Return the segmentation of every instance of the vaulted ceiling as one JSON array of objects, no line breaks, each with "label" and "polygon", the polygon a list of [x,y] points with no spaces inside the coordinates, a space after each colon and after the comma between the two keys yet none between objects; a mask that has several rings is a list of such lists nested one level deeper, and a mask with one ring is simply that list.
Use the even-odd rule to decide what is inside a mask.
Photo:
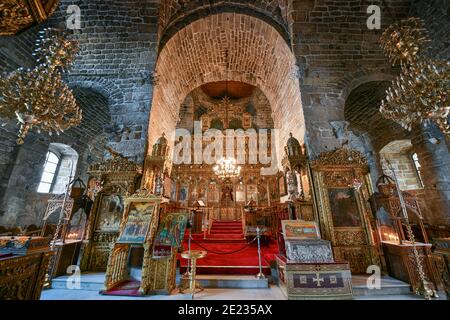
[{"label": "vaulted ceiling", "polygon": [[352,91],[347,99],[345,109],[345,118],[350,124],[350,128],[358,132],[368,132],[372,139],[375,149],[379,150],[392,140],[405,139],[409,138],[409,133],[396,123],[383,117],[379,110],[382,99],[386,97],[386,91],[390,84],[388,81],[374,81],[365,83],[356,88]]}]

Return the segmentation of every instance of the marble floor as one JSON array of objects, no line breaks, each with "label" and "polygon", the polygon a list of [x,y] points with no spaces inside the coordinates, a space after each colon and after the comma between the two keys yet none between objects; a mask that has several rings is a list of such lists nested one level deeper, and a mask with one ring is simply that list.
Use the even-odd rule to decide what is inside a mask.
[{"label": "marble floor", "polygon": [[[103,283],[104,275],[103,273],[81,275],[83,284],[81,289],[68,289],[66,284],[68,277],[60,277],[54,284],[55,288],[44,290],[41,295],[41,300],[131,300],[135,299],[140,300],[191,300],[190,294],[180,294],[175,291],[171,296],[160,295],[141,297],[108,296],[100,295],[98,289]],[[214,288],[207,288],[202,292],[195,295],[195,300],[287,300],[279,286],[271,284],[269,288],[263,289],[236,289]],[[396,293],[395,288],[407,285],[405,283],[389,277],[382,277],[381,287],[390,291],[389,295],[382,294],[385,291],[377,293],[366,291],[365,286],[367,277],[361,276],[354,276],[352,279],[354,291],[359,290],[359,294],[355,296],[354,300],[416,300],[421,298],[415,295],[406,293],[404,289]]]}]

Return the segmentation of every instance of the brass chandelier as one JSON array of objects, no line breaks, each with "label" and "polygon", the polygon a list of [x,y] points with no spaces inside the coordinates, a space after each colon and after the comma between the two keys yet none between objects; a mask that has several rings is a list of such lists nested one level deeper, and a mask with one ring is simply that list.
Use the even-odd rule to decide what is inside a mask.
[{"label": "brass chandelier", "polygon": [[401,69],[400,75],[393,81],[391,87],[386,91],[387,95],[380,107],[380,111],[385,117],[398,123],[407,130],[411,130],[413,126],[430,120],[434,121],[445,134],[450,134],[449,116],[450,108],[449,96],[450,92],[450,62],[429,59],[425,55],[430,39],[422,21],[418,18],[410,18],[394,24],[386,29],[380,40],[381,45],[390,62],[394,65],[400,63]]},{"label": "brass chandelier", "polygon": [[20,126],[17,143],[22,144],[29,130],[36,127],[38,132],[47,131],[51,136],[53,132],[58,134],[81,122],[82,115],[72,92],[62,80],[62,73],[70,68],[79,49],[77,43],[64,37],[58,29],[47,28],[41,31],[33,54],[37,60],[36,66],[31,69],[19,69],[0,77],[0,121],[5,122],[16,118]]},{"label": "brass chandelier", "polygon": [[236,166],[236,160],[233,158],[222,158],[217,161],[217,163],[213,168],[214,173],[221,179],[223,179],[223,180],[236,178],[240,176],[241,168],[240,166]]}]

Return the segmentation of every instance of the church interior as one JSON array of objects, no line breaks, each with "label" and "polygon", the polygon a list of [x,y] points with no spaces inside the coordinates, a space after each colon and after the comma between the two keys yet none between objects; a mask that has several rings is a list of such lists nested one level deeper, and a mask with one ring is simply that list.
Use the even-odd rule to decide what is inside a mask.
[{"label": "church interior", "polygon": [[0,300],[162,299],[325,300],[447,300],[450,296],[450,2],[437,0],[262,0],[258,1],[142,0],[1,0],[0,5]]}]

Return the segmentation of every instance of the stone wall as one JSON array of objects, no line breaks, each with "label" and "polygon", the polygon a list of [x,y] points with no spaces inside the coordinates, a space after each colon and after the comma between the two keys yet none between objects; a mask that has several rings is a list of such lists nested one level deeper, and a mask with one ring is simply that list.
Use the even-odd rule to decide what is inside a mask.
[{"label": "stone wall", "polygon": [[[346,1],[318,0],[293,1],[293,48],[300,70],[300,75],[302,98],[306,122],[310,153],[313,157],[322,151],[332,150],[340,145],[329,122],[345,120],[344,111],[346,100],[353,89],[366,82],[389,80],[395,72],[391,67],[383,54],[378,42],[383,29],[393,21],[380,1],[371,1],[370,4],[378,4],[382,9],[382,30],[369,30],[366,23],[369,16],[366,12],[369,3],[357,0]],[[409,11],[410,1],[388,0],[388,4],[391,12],[395,12],[397,18],[406,17]]]},{"label": "stone wall", "polygon": [[54,142],[64,143],[76,150],[79,156],[77,171],[86,182],[86,171],[89,164],[110,156],[104,153],[105,144],[135,161],[142,163],[146,145],[146,136],[152,89],[152,79],[157,50],[158,1],[154,0],[140,1],[136,0],[118,1],[84,0],[78,1],[62,0],[56,12],[47,23],[28,30],[16,36],[0,38],[0,71],[7,72],[22,66],[31,67],[34,63],[31,54],[38,31],[45,26],[54,26],[64,29],[66,20],[68,16],[66,12],[68,5],[75,4],[81,8],[81,30],[73,32],[73,37],[79,41],[81,50],[74,67],[65,77],[83,111],[83,120],[81,126],[70,129],[59,137],[50,137],[44,133],[38,135],[32,132],[21,147],[15,144],[16,127],[14,122],[5,127],[0,127],[0,208],[0,225],[17,225],[40,224],[48,195],[43,195],[36,192],[41,176],[46,153],[50,144]]}]

